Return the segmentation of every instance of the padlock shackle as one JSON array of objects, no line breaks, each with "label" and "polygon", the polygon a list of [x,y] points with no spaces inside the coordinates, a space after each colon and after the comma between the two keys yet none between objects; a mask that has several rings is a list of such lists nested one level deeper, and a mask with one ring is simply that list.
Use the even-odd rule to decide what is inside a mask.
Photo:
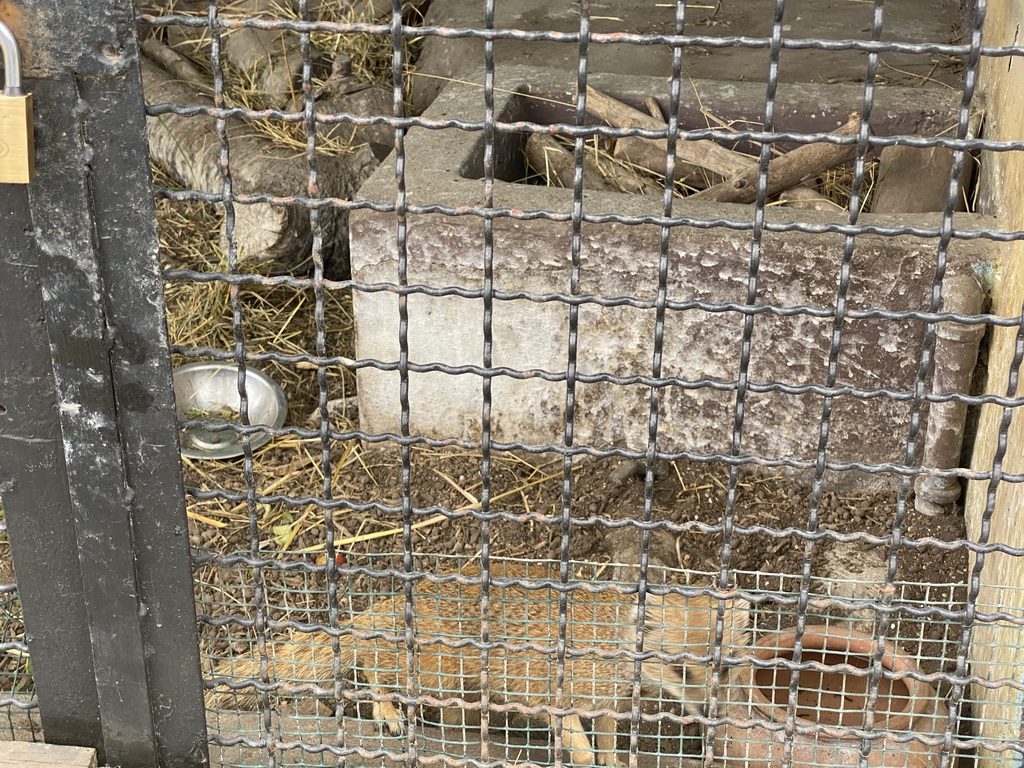
[{"label": "padlock shackle", "polygon": [[22,96],[22,79],[20,53],[17,41],[8,26],[0,20],[0,50],[2,48],[5,80],[3,91],[3,96]]}]

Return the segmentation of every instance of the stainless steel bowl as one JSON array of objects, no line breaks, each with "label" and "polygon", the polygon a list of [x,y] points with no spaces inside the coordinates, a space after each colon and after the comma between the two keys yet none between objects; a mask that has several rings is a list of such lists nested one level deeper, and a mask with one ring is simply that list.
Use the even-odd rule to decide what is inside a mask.
[{"label": "stainless steel bowl", "polygon": [[[202,419],[215,424],[231,422],[239,423],[240,400],[237,383],[237,368],[235,362],[191,362],[173,370],[173,380],[178,421]],[[277,428],[283,425],[287,412],[287,401],[279,385],[259,370],[247,366],[246,373],[246,390],[250,426],[264,425]],[[192,426],[181,430],[180,438],[182,455],[193,458],[220,459],[235,458],[244,454],[241,435],[233,429],[212,430],[202,426]],[[254,449],[265,445],[272,437],[267,433],[257,433],[250,436],[250,445]]]}]

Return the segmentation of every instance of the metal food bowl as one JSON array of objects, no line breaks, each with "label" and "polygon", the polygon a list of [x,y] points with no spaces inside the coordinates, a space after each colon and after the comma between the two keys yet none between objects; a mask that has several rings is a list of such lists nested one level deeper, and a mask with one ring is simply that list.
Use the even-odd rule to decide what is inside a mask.
[{"label": "metal food bowl", "polygon": [[[240,423],[240,400],[237,383],[238,369],[234,362],[195,362],[173,369],[173,382],[178,421],[204,420],[214,425],[224,423]],[[287,401],[279,385],[261,371],[246,367],[246,388],[249,422],[252,426],[263,425],[279,429],[284,423],[287,412]],[[244,454],[241,435],[233,429],[211,429],[201,425],[182,428],[180,432],[181,454],[191,458],[220,459],[236,458]],[[273,437],[268,432],[251,434],[249,442],[253,450],[264,445]]]}]

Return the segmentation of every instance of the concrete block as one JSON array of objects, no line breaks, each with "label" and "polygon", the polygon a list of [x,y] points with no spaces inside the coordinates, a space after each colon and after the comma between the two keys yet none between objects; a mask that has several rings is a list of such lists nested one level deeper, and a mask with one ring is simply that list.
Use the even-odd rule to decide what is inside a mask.
[{"label": "concrete block", "polygon": [[[823,591],[836,598],[880,604],[886,582],[887,570],[886,552],[881,547],[868,549],[855,542],[832,542],[823,564]],[[878,620],[882,614],[871,607],[846,612],[835,610],[827,623],[838,625],[845,624],[858,631],[874,635],[878,630]]]},{"label": "concrete block", "polygon": [[[563,445],[570,324],[572,192],[511,182],[522,177],[521,147],[526,135],[507,126],[497,133],[494,236],[493,366],[512,374],[493,377],[492,436],[501,443]],[[751,271],[753,207],[676,200],[669,240],[667,297],[661,377],[658,449],[704,456],[730,454],[748,289]],[[777,230],[763,232],[758,252],[754,318],[740,454],[814,462],[824,397],[806,388],[825,386],[845,237],[828,229],[847,222],[845,215],[769,207],[765,218]],[[412,129],[405,144],[408,199],[408,284],[448,290],[408,295],[410,362],[417,365],[480,366],[482,361],[484,225],[470,210],[481,204],[483,139],[478,131]],[[638,217],[629,223],[592,221],[582,224],[578,295],[593,298],[579,305],[574,445],[642,450],[646,447],[661,228]],[[399,284],[395,214],[359,209],[350,218],[353,279],[384,290],[354,292],[358,357],[395,365],[399,359],[399,297],[387,287]],[[933,237],[863,235],[856,237],[844,310],[927,310],[939,247]],[[843,323],[836,384],[857,389],[913,391],[925,325],[918,320],[848,316]],[[911,403],[886,397],[862,399],[843,394],[833,399],[827,457],[838,462],[904,463]],[[456,375],[429,369],[409,374],[411,432],[437,438],[480,439],[483,378],[465,368]],[[780,85],[777,114],[779,130],[820,131],[835,128],[860,106],[861,87]],[[957,103],[915,90],[879,88],[872,125],[876,134],[937,135],[955,121]],[[496,112],[504,122],[564,120],[571,95],[546,73],[521,68],[505,74],[505,84],[529,96],[501,94]],[[371,433],[399,432],[399,374],[367,366],[358,372],[361,428]],[[699,105],[713,114],[757,113],[764,88],[747,84],[705,83],[681,111],[686,126],[701,127]],[[586,214],[659,217],[661,198],[586,191],[582,208]],[[480,121],[483,107],[478,90],[453,84],[425,116]],[[596,86],[634,103],[669,86],[662,80],[605,77]],[[947,273],[967,272],[989,257],[985,241],[955,240],[949,248]],[[361,199],[394,202],[394,164],[387,162],[360,191]],[[861,225],[938,228],[940,214],[861,216]],[[892,480],[882,474],[856,478],[845,472],[830,480],[836,486],[876,487]],[[991,219],[958,213],[957,227],[991,225]],[[781,231],[794,220],[816,226],[815,232]],[[532,217],[531,211],[556,211],[556,220]],[[738,229],[710,225],[723,219],[737,222]],[[812,307],[817,316],[790,312],[800,306]]]},{"label": "concrete block", "polygon": [[[873,6],[844,0],[787,0],[783,31],[786,38],[817,38],[827,40],[870,40]],[[483,64],[484,42],[477,38],[457,38],[427,35],[413,75],[413,100],[418,110],[426,109],[450,78],[466,80],[466,72]],[[710,2],[686,6],[685,34],[692,36],[737,36],[766,39],[771,38],[774,0],[745,0],[741,2]],[[770,56],[767,47],[694,45],[683,48],[683,67],[687,78],[698,82],[710,80],[763,82],[768,76]],[[886,6],[884,39],[912,43],[947,43],[958,18],[959,3],[955,0],[904,0]],[[853,83],[863,81],[867,70],[866,54],[858,50],[786,49],[779,59],[779,83]],[[605,0],[591,3],[591,33],[671,34],[674,30],[675,4],[642,0]],[[668,78],[671,74],[672,50],[667,46],[601,42],[589,45],[588,72]],[[521,0],[495,4],[495,28],[538,32],[579,33],[580,12],[573,3],[554,5],[548,0]],[[510,62],[548,68],[575,76],[580,48],[576,42],[500,39],[494,42],[498,78]],[[960,76],[954,61],[935,63],[935,56],[889,51],[884,56],[886,82],[920,87],[923,78],[960,88]],[[433,27],[484,29],[484,4],[476,0],[432,0],[423,23]]]}]

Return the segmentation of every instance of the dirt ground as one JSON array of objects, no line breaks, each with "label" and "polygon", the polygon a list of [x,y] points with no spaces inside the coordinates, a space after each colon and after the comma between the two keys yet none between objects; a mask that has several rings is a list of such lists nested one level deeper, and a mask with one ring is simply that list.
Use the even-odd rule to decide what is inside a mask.
[{"label": "dirt ground", "polygon": [[[738,479],[728,562],[736,585],[746,590],[796,593],[805,557],[805,540],[797,534],[807,528],[810,490],[780,475],[747,475]],[[497,455],[491,465],[491,511],[504,514],[489,524],[490,553],[496,557],[559,559],[562,547],[563,468],[560,456]],[[652,550],[668,566],[716,576],[723,560],[720,527],[726,508],[729,473],[726,467],[680,461],[659,466],[650,519],[677,525],[675,532],[655,534]],[[413,552],[465,559],[480,555],[482,525],[470,512],[480,497],[481,457],[450,450],[412,448],[410,452],[412,503],[424,511],[413,534]],[[587,459],[572,465],[568,554],[571,561],[597,564],[621,561],[638,548],[639,533],[635,526],[612,528],[610,522],[641,518],[644,507],[643,476],[632,476],[619,483],[614,476],[620,461]],[[961,598],[966,577],[968,565],[966,551],[903,547],[896,555],[896,601],[929,601],[949,608]],[[370,448],[333,476],[332,495],[356,504],[401,502],[401,462],[396,450]],[[340,509],[333,514],[337,547],[353,566],[374,563],[376,555],[402,551],[401,514]],[[890,492],[847,494],[823,493],[818,516],[818,530],[888,536],[897,514],[897,494]],[[293,533],[281,520],[307,516],[289,542],[285,557],[321,557],[326,530],[322,510],[312,507],[284,512],[276,505],[261,505],[256,514],[265,552],[280,551],[280,536]],[[901,620],[893,630],[906,652],[922,655],[929,666],[950,653],[959,625]],[[901,533],[906,539],[960,540],[966,536],[962,516],[930,517],[919,515],[910,503]],[[191,534],[193,545],[225,554],[250,550],[250,526],[236,524],[215,529],[193,518]],[[835,543],[823,538],[811,550],[810,591],[820,595],[828,591],[823,581],[836,573],[825,569]],[[230,475],[216,475],[224,490],[244,490],[242,473]],[[888,559],[888,545],[859,544],[871,556]],[[430,506],[463,511],[461,520],[438,518]],[[212,478],[187,471],[186,483],[204,489]],[[786,611],[778,611],[775,621],[762,620],[761,626],[787,626]],[[344,461],[345,446],[336,446],[337,461]],[[208,504],[200,513],[208,518],[216,514]],[[311,482],[306,492],[315,494],[319,486]],[[244,510],[232,505],[236,515],[245,517]]]},{"label": "dirt ground", "polygon": [[[791,595],[797,590],[806,547],[795,531],[806,530],[810,490],[780,475],[746,475],[737,484],[730,563],[736,585],[756,592]],[[491,464],[492,509],[518,519],[495,519],[490,525],[491,555],[521,559],[558,559],[562,546],[563,467],[560,456],[497,455]],[[661,466],[655,485],[651,519],[678,524],[679,532],[654,535],[651,552],[668,566],[717,575],[722,555],[721,535],[706,528],[722,523],[730,474],[726,467],[680,461]],[[612,528],[603,523],[641,517],[644,506],[643,477],[614,478],[620,461],[587,459],[572,465],[569,556],[576,564],[574,578],[614,578],[617,570],[607,564],[635,553],[639,534],[635,528]],[[480,497],[481,457],[450,450],[412,448],[410,452],[412,501],[416,508],[441,507],[457,510],[473,506]],[[895,600],[953,607],[962,597],[967,571],[966,555],[929,549],[904,550],[897,553]],[[401,552],[400,514],[348,510],[335,513],[336,536],[349,567],[401,567],[401,558],[382,554]],[[323,574],[265,569],[260,580],[270,619],[323,623],[329,620]],[[333,495],[357,502],[401,503],[401,462],[396,450],[370,447],[334,477]],[[887,536],[897,512],[896,493],[826,494],[822,494],[818,530]],[[481,521],[468,517],[436,521],[414,530],[413,543],[418,569],[448,568],[457,561],[480,555]],[[249,617],[255,596],[253,571],[243,567],[204,565],[196,571],[199,608],[213,618],[230,613]],[[897,621],[888,634],[927,672],[953,669],[959,624],[904,619]],[[643,754],[700,754],[700,729],[664,722],[642,725],[640,749]],[[348,574],[343,568],[338,584],[339,624],[348,610],[358,610],[400,587],[386,580]],[[252,637],[245,629],[203,626],[205,670],[220,658],[251,655]],[[952,541],[965,537],[962,517],[923,518],[910,506],[903,529],[904,537]],[[274,541],[263,552],[285,562],[324,560],[315,549],[325,541],[321,510],[314,510],[315,519],[292,538],[289,552],[274,551]],[[192,520],[192,543],[224,553],[249,550],[249,528],[215,529]],[[834,545],[823,539],[811,552],[811,592],[820,595],[828,593],[822,577]],[[793,624],[792,610],[762,606],[755,617],[759,635]],[[273,508],[262,508],[256,525],[268,536],[277,531]],[[680,711],[676,704],[646,701],[645,712]],[[230,736],[237,716],[231,713],[220,732]],[[225,488],[243,489],[244,484],[219,475]],[[200,484],[210,479],[190,471],[185,481]],[[344,462],[345,446],[335,446],[334,460]],[[366,719],[370,714],[349,706],[346,713]],[[522,723],[512,722],[509,738],[516,739]],[[744,532],[755,526],[788,533]],[[432,520],[435,511],[427,509],[416,522]],[[345,544],[345,539],[359,536],[364,540]],[[318,486],[310,481],[308,492],[317,493]],[[694,583],[711,583],[708,576]]]}]

